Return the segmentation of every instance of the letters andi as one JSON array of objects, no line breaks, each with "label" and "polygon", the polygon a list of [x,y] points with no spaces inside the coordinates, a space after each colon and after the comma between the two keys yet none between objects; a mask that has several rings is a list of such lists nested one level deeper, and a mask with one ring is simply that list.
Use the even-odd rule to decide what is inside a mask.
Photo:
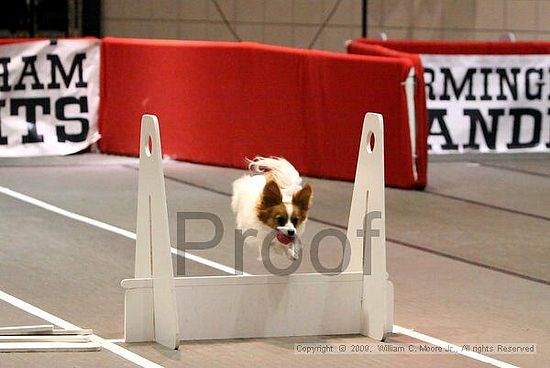
[{"label": "letters andi", "polygon": [[476,151],[487,152],[534,151],[548,151],[550,146],[550,55],[423,55],[429,122],[429,144],[431,152],[440,153]]}]

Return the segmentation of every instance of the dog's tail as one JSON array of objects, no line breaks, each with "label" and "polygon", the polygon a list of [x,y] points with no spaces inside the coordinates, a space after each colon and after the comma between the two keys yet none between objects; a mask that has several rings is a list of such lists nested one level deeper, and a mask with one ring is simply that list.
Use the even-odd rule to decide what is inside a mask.
[{"label": "dog's tail", "polygon": [[247,159],[249,169],[252,175],[265,174],[269,173],[278,185],[284,190],[295,190],[301,188],[301,184],[302,180],[297,170],[286,159],[278,157],[271,157],[267,158],[258,156],[252,160]]}]

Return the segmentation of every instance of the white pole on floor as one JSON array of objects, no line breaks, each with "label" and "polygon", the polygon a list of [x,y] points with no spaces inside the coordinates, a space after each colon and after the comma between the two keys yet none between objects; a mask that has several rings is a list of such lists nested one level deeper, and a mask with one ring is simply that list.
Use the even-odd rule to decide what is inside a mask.
[{"label": "white pole on floor", "polygon": [[[153,278],[153,301],[144,294],[140,309],[133,312],[140,315],[143,323],[140,327],[141,335],[137,340],[143,341],[142,336],[147,334],[150,339],[175,350],[179,344],[179,332],[171,254],[170,249],[169,228],[164,179],[162,165],[160,133],[158,119],[153,115],[143,115],[141,126],[139,177],[136,243],[135,278]],[[133,336],[126,336],[126,341],[136,341]],[[163,311],[155,314],[154,311]]]},{"label": "white pole on floor", "polygon": [[379,114],[373,113],[367,113],[364,118],[351,206],[347,234],[350,245],[348,272],[363,272],[363,288],[361,322],[361,330],[364,335],[380,340],[384,338],[385,334],[392,331],[393,319],[393,285],[388,279],[386,269],[385,222],[384,143],[383,117]]}]

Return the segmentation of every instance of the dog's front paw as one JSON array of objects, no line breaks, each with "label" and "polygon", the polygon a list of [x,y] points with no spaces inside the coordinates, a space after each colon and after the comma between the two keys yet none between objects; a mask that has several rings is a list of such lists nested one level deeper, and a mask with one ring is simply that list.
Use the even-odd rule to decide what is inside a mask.
[{"label": "dog's front paw", "polygon": [[299,254],[293,250],[294,249],[289,248],[286,253],[287,256],[289,260],[294,261],[299,259]]},{"label": "dog's front paw", "polygon": [[302,249],[300,240],[296,237],[293,242],[289,245],[287,251],[286,249],[286,254],[289,259],[294,261],[300,258],[300,254],[301,250]]}]

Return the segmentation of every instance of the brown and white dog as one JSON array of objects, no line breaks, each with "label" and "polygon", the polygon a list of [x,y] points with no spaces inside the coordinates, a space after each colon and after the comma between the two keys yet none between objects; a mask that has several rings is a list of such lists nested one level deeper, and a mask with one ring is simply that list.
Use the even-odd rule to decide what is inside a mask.
[{"label": "brown and white dog", "polygon": [[[308,184],[302,185],[302,180],[296,169],[286,159],[274,157],[270,158],[257,157],[249,162],[249,173],[233,182],[232,209],[236,216],[237,228],[244,232],[250,229],[258,231],[257,235],[252,241],[258,248],[261,256],[261,248],[264,240],[275,230],[275,236],[269,245],[277,254],[285,254],[291,259],[298,259],[301,246],[300,236],[303,232],[312,200],[312,187]],[[251,237],[247,237],[247,243],[251,242]]]}]

